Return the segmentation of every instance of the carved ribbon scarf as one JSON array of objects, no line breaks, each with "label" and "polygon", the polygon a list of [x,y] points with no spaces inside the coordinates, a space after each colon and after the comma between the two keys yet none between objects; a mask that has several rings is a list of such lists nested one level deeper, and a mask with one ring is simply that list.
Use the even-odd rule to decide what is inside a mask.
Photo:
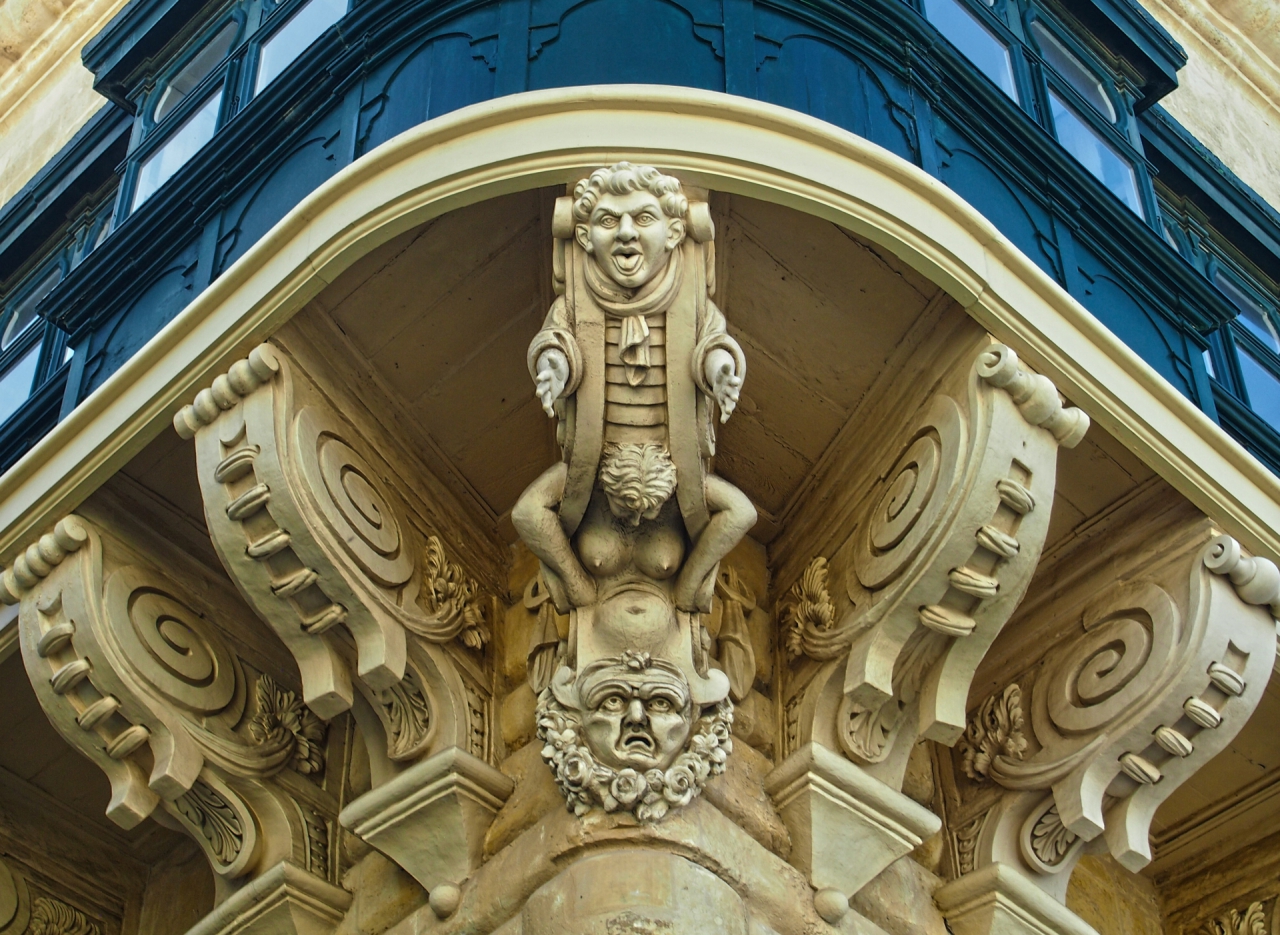
[{"label": "carved ribbon scarf", "polygon": [[650,334],[646,315],[665,313],[673,303],[682,281],[683,265],[683,253],[678,247],[672,253],[662,274],[638,290],[625,289],[608,277],[594,260],[589,259],[584,265],[586,282],[595,300],[608,316],[622,319],[619,346],[619,355],[625,366],[628,385],[637,386],[643,382],[650,366]]}]

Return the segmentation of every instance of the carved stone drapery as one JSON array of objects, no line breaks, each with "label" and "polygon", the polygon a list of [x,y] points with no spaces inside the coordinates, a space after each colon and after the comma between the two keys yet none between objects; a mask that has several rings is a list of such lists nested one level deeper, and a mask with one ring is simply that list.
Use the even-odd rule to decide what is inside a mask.
[{"label": "carved stone drapery", "polygon": [[[96,524],[72,514],[6,572],[7,599],[20,598],[19,633],[24,663],[38,699],[55,727],[69,743],[101,768],[112,784],[108,816],[127,829],[162,808],[165,823],[183,828],[205,853],[225,897],[283,861],[314,869],[325,864],[312,824],[333,822],[337,808],[319,787],[301,798],[275,777],[291,768],[301,775],[320,776],[325,768],[325,724],[267,674],[252,674],[213,620],[241,614],[234,599],[204,588],[199,594],[158,569],[155,560]],[[343,904],[346,895],[321,878],[315,884],[331,905]]]}]

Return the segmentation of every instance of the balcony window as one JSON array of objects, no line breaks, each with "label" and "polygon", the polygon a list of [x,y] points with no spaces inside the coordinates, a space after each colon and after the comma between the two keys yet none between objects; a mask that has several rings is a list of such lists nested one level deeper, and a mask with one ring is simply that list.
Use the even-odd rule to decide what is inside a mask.
[{"label": "balcony window", "polygon": [[153,116],[154,122],[158,124],[171,114],[193,89],[212,73],[228,54],[235,40],[239,27],[238,23],[233,20],[226,23],[215,34],[166,84],[157,102]]},{"label": "balcony window", "polygon": [[1014,101],[1019,100],[1009,46],[999,38],[972,12],[964,6],[962,0],[924,0],[925,15],[955,47]]},{"label": "balcony window", "polygon": [[139,169],[132,205],[133,210],[143,203],[198,152],[215,134],[223,90],[219,89],[207,97],[203,103],[155,150],[143,160]]},{"label": "balcony window", "polygon": [[1117,119],[1116,111],[1101,81],[1084,64],[1078,57],[1068,50],[1064,44],[1052,34],[1042,22],[1035,20],[1030,28],[1045,61],[1096,111],[1110,123],[1115,123]]},{"label": "balcony window", "polygon": [[56,266],[47,272],[10,307],[0,342],[0,351],[7,349],[37,322],[36,310],[39,303],[62,280],[62,271],[60,266]]},{"label": "balcony window", "polygon": [[254,93],[259,93],[310,45],[345,14],[348,0],[310,0],[261,45]]},{"label": "balcony window", "polygon": [[1066,150],[1137,215],[1144,216],[1136,174],[1132,165],[1059,94],[1052,90],[1048,91],[1052,118],[1056,137]]}]

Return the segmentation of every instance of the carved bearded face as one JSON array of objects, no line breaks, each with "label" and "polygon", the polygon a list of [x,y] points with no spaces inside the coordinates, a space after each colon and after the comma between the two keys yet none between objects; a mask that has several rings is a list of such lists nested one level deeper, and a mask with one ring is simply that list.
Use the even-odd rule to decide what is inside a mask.
[{"label": "carved bearded face", "polygon": [[683,219],[666,217],[657,198],[645,189],[622,194],[602,193],[595,205],[587,223],[579,223],[575,230],[576,238],[584,250],[593,257],[602,271],[622,287],[636,290],[648,283],[664,270],[671,253],[685,237]]},{"label": "carved bearded face", "polygon": [[631,768],[641,773],[651,769],[666,770],[683,750],[692,729],[692,707],[687,686],[679,676],[662,668],[635,669],[619,665],[601,670],[585,681],[580,690],[583,707],[583,728],[589,747],[601,764],[617,769]]}]

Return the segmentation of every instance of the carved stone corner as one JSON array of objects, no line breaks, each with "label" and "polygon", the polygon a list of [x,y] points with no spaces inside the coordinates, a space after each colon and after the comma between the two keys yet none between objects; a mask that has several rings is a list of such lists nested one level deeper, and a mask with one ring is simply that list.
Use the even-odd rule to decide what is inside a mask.
[{"label": "carved stone corner", "polygon": [[282,861],[234,893],[188,931],[185,935],[328,935],[342,918],[352,901],[352,894],[319,878],[292,864]]},{"label": "carved stone corner", "polygon": [[807,874],[816,890],[835,890],[849,898],[896,860],[904,856],[940,829],[941,819],[906,796],[867,774],[861,767],[818,744],[810,743],[793,753],[766,778],[766,787],[792,837],[791,863]]},{"label": "carved stone corner", "polygon": [[339,815],[340,824],[403,868],[429,891],[444,883],[458,884],[480,866],[485,835],[494,817],[515,787],[511,779],[491,766],[455,746],[435,754],[349,804]]},{"label": "carved stone corner", "polygon": [[1094,929],[1020,872],[1007,864],[993,863],[941,886],[933,896],[954,935],[1098,935]]}]

